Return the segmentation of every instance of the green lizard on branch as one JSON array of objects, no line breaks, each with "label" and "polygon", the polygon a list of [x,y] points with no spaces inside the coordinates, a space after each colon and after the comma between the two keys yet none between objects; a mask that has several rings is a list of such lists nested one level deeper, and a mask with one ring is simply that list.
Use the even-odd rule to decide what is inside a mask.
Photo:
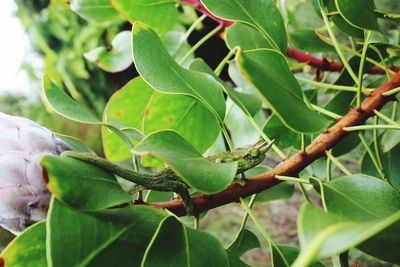
[{"label": "green lizard on branch", "polygon": [[[189,215],[193,215],[193,206],[189,190],[189,186],[178,176],[174,172],[171,168],[167,168],[155,174],[146,174],[134,171],[121,167],[106,160],[92,153],[83,153],[72,151],[65,151],[62,155],[85,161],[95,165],[107,171],[132,182],[144,189],[168,192],[176,192],[181,198]],[[222,152],[206,158],[209,160],[220,163],[238,162],[238,166],[236,174],[239,175],[261,163],[266,157],[266,153],[272,145],[273,141],[268,143],[259,141],[256,144],[240,148],[227,152]]]}]

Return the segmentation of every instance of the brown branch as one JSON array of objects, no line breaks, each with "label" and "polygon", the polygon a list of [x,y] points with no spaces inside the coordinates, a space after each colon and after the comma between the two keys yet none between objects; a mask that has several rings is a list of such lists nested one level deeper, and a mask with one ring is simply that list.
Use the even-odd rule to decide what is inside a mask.
[{"label": "brown branch", "polygon": [[[286,56],[298,62],[307,64],[322,71],[338,72],[342,70],[344,66],[341,62],[331,61],[324,59],[317,58],[307,53],[298,50],[293,48],[288,48]],[[198,0],[180,0],[183,2],[191,4],[200,12],[206,15],[210,18],[219,23],[225,27],[232,26],[233,22],[219,18],[210,13],[202,3]],[[386,73],[385,70],[377,66],[372,67],[365,72],[372,74],[376,74],[383,75]],[[388,68],[396,72],[400,71],[400,67],[388,66]]]},{"label": "brown branch", "polygon": [[[302,152],[297,153],[269,171],[254,177],[247,182],[246,186],[242,186],[238,184],[233,184],[223,191],[213,195],[207,195],[198,196],[193,198],[194,210],[196,214],[208,210],[233,202],[239,201],[239,198],[246,197],[265,190],[281,182],[274,177],[277,175],[296,176],[301,171],[317,159],[325,155],[325,151],[330,149],[340,142],[347,134],[342,128],[362,124],[370,117],[374,115],[374,109],[379,110],[384,104],[393,99],[393,96],[384,96],[383,93],[392,89],[400,86],[400,72],[394,75],[390,81],[383,84],[363,101],[360,109],[352,109],[339,121],[329,129],[325,131],[306,148],[306,153]],[[145,204],[170,210],[170,211],[179,216],[186,216],[186,211],[181,200],[176,199],[168,202],[150,203]]]}]

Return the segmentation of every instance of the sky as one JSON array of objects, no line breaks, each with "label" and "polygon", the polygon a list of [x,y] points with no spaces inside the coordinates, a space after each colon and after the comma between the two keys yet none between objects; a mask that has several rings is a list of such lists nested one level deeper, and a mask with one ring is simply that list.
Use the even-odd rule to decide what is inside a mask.
[{"label": "sky", "polygon": [[0,93],[9,92],[26,95],[37,95],[39,92],[32,92],[33,88],[31,88],[28,76],[22,71],[20,71],[20,66],[24,59],[34,60],[35,65],[40,65],[40,60],[34,54],[31,49],[28,37],[23,28],[16,17],[12,16],[17,8],[13,0],[1,0],[0,9],[0,32],[2,37],[0,41]]}]

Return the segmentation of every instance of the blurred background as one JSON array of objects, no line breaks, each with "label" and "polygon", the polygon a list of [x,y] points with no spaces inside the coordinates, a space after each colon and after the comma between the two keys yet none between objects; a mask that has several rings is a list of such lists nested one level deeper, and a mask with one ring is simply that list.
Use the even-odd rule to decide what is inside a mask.
[{"label": "blurred background", "polygon": [[[137,74],[133,66],[116,73],[105,72],[93,63],[85,59],[83,54],[99,46],[107,47],[118,32],[130,29],[131,25],[125,21],[111,24],[100,24],[84,20],[71,10],[66,0],[3,0],[0,5],[0,23],[2,38],[0,45],[0,112],[26,117],[31,119],[56,132],[78,137],[91,146],[98,154],[102,155],[100,129],[94,126],[84,125],[68,121],[46,109],[40,98],[42,73],[46,72],[72,96],[100,117],[109,97]],[[261,204],[256,207],[255,212],[262,220],[266,228],[278,243],[298,244],[296,225],[297,212],[302,202],[301,195],[297,191],[289,200],[279,200]],[[227,244],[235,237],[235,233],[240,225],[243,211],[240,205],[232,204],[223,208],[211,211],[202,222],[202,228],[216,235]],[[312,10],[309,0],[286,0],[286,11],[291,27],[316,29],[321,26],[321,21]],[[196,52],[197,56],[202,57],[214,68],[228,52],[222,40],[217,36]],[[266,249],[257,249],[247,255],[247,262],[254,266],[265,266],[271,261]],[[360,262],[360,266],[382,266],[384,265],[354,250],[352,257]],[[192,45],[206,32],[215,27],[214,21],[206,20],[202,29],[191,36],[189,41]],[[398,0],[383,0],[379,3],[389,10],[400,10]],[[13,236],[0,229],[0,250]],[[250,221],[248,226],[257,232]]]}]

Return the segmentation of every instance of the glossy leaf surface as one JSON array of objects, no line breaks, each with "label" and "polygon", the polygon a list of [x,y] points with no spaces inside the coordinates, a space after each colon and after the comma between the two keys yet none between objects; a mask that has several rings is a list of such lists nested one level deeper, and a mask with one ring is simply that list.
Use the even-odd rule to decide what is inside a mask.
[{"label": "glossy leaf surface", "polygon": [[174,131],[160,131],[152,134],[147,137],[136,146],[136,152],[145,155],[151,155],[165,162],[170,167],[187,183],[194,189],[202,192],[213,193],[220,191],[227,187],[232,181],[236,173],[237,166],[237,162],[229,163],[217,163],[209,161],[203,158],[201,154],[194,149],[184,138]]}]

